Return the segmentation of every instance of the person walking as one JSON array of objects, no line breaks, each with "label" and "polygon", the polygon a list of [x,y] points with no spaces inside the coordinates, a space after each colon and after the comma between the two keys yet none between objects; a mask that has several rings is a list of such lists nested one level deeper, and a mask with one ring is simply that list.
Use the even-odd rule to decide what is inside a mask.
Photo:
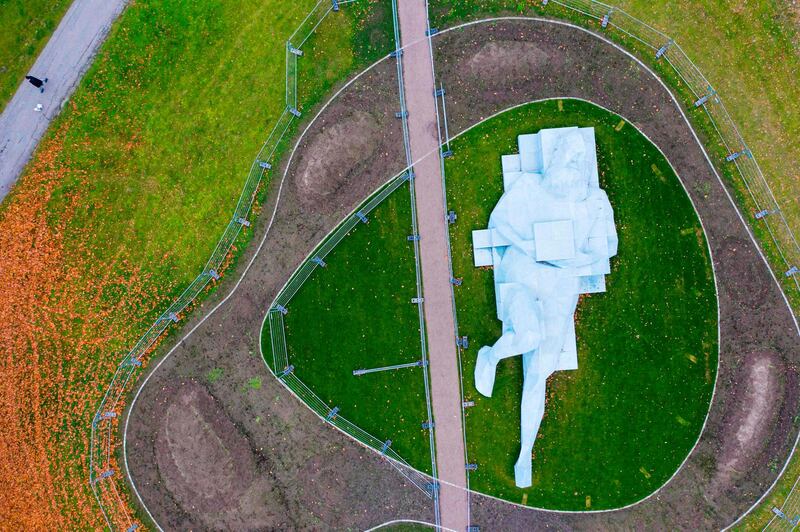
[{"label": "person walking", "polygon": [[35,87],[39,89],[42,94],[44,91],[44,86],[47,82],[49,78],[44,78],[44,81],[34,76],[28,75],[24,78],[27,80]]}]

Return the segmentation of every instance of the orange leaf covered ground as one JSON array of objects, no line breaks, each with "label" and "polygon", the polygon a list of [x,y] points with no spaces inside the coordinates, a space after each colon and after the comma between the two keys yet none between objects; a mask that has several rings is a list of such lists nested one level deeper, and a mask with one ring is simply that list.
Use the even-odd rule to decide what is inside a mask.
[{"label": "orange leaf covered ground", "polygon": [[90,418],[121,355],[114,349],[128,341],[133,332],[112,315],[125,310],[121,294],[140,300],[145,282],[122,259],[115,265],[91,260],[91,250],[80,242],[91,242],[90,228],[82,235],[71,234],[69,247],[64,245],[70,219],[79,203],[74,196],[61,201],[64,211],[50,214],[47,206],[59,184],[72,170],[63,157],[62,145],[67,123],[40,148],[31,168],[4,203],[0,215],[0,397],[0,522],[3,528],[30,530],[101,527],[104,523],[87,481]]}]

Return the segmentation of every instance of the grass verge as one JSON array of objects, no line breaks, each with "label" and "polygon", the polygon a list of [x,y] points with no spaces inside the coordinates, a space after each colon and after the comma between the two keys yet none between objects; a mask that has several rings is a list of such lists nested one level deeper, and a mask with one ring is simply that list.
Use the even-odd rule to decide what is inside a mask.
[{"label": "grass verge", "polygon": [[[480,465],[470,476],[471,488],[518,503],[561,510],[595,510],[619,507],[639,500],[661,486],[676,470],[696,441],[706,416],[715,379],[717,360],[717,320],[715,286],[705,238],[691,203],[666,159],[641,133],[618,116],[579,100],[539,102],[511,110],[470,130],[451,144],[456,156],[446,162],[449,207],[458,211],[458,221],[451,231],[454,274],[465,281],[455,292],[460,333],[470,336],[470,349],[463,354],[465,396],[477,403],[466,411],[467,448],[470,461]],[[613,260],[606,293],[582,297],[576,317],[580,369],[556,373],[548,382],[547,410],[533,452],[533,487],[523,490],[514,486],[513,467],[519,448],[519,422],[522,381],[521,360],[516,358],[500,363],[493,398],[484,398],[475,391],[472,377],[478,348],[494,343],[500,334],[500,322],[496,320],[492,271],[472,267],[471,230],[486,227],[490,213],[502,193],[501,154],[517,153],[516,136],[545,128],[575,125],[595,127],[601,184],[612,202],[620,239],[619,254]]]},{"label": "grass verge", "polygon": [[4,109],[21,83],[71,3],[71,0],[8,0],[0,2],[0,113]]}]

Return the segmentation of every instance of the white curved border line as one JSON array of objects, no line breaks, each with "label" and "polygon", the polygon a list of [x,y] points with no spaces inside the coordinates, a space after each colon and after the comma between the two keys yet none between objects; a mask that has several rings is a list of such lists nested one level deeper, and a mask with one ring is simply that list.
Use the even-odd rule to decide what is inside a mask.
[{"label": "white curved border line", "polygon": [[449,532],[462,532],[439,525],[438,528],[436,524],[424,521],[412,519],[396,519],[394,520],[390,520],[368,529],[363,532],[373,532],[388,526],[391,526],[397,524],[405,524],[405,523],[422,525],[432,528]]},{"label": "white curved border line", "polygon": [[[186,340],[202,324],[233,296],[260,252],[274,222],[289,167],[301,140],[323,112],[341,93],[361,77],[390,56],[386,55],[372,64],[341,87],[322,107],[297,139],[281,178],[275,203],[270,219],[258,247],[230,292],[216,305],[173,346],[147,375],[135,394],[128,409],[123,434],[123,457],[128,480],[142,507],[159,530],[163,530],[154,518],[142,498],[130,473],[127,457],[127,433],[131,414],[141,392],[151,377],[182,342]],[[580,26],[567,22],[539,17],[492,17],[462,24],[441,31],[436,35],[441,35],[450,31],[474,25],[502,21],[530,21],[554,24],[579,30],[595,37],[618,50],[638,64],[653,76],[669,94],[682,116],[717,179],[755,246],[760,256],[766,265],[790,312],[799,336],[800,336],[800,327],[780,284],[775,276],[752,233],[710,159],[705,149],[674,94],[655,72],[639,59],[625,49],[601,35]],[[737,523],[763,501],[784,473],[800,441],[800,432],[795,441],[795,445],[781,471],[764,495],[734,522],[727,526],[726,530]],[[501,499],[496,499],[505,503],[535,510],[557,513],[597,513],[618,511],[637,504],[654,495],[664,487],[664,485],[647,497],[630,505],[612,510],[602,510],[586,512],[570,512],[542,509],[522,505]],[[495,498],[478,492],[473,492],[482,496]],[[374,449],[363,444],[366,447],[377,453]],[[691,456],[694,447],[687,456]],[[461,134],[472,128],[467,128]],[[348,435],[354,441],[359,442]]]}]

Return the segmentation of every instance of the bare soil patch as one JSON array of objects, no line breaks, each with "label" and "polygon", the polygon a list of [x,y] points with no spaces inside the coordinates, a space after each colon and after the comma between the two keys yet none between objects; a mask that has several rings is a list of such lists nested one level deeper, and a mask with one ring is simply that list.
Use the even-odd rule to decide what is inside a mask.
[{"label": "bare soil patch", "polygon": [[[168,398],[169,402],[164,410],[164,421],[156,440],[158,466],[170,491],[184,504],[195,505],[203,511],[215,512],[236,506],[239,498],[253,481],[256,470],[256,460],[248,446],[247,441],[227,417],[206,389],[191,381],[178,386]],[[195,463],[209,464],[207,468],[192,472]]]},{"label": "bare soil patch", "polygon": [[779,412],[779,403],[775,400],[782,395],[782,383],[779,375],[784,369],[773,352],[757,352],[747,357],[746,362],[738,371],[737,380],[742,387],[733,392],[729,402],[732,406],[729,414],[733,421],[741,421],[738,426],[734,423],[727,424],[717,464],[717,470],[712,485],[723,485],[746,472],[744,468],[752,461],[755,455],[763,450],[768,440],[768,433]]},{"label": "bare soil patch", "polygon": [[549,61],[548,55],[534,42],[519,42],[513,41],[504,43],[492,42],[487,42],[466,62],[464,68],[473,76],[481,80],[493,80],[499,77],[507,81],[524,81],[536,74],[537,70]]},{"label": "bare soil patch", "polygon": [[759,273],[760,265],[757,257],[752,255],[757,253],[755,249],[750,242],[736,236],[731,236],[726,238],[721,242],[718,254],[720,263],[727,264],[740,264],[739,270],[735,275],[718,277],[718,289],[725,292],[734,304],[740,305],[743,309],[757,310],[763,307],[769,286],[764,283],[759,282]]},{"label": "bare soil patch", "polygon": [[244,527],[273,528],[283,523],[281,515],[286,509],[279,498],[265,513],[258,494],[275,481],[268,455],[251,447],[246,435],[238,429],[208,390],[196,381],[170,382],[166,387],[162,410],[164,418],[155,439],[155,453],[159,472],[166,488],[181,507],[195,509],[204,527],[216,529],[238,529]]},{"label": "bare soil patch", "polygon": [[385,115],[376,116],[360,110],[346,110],[339,116],[327,116],[319,121],[319,125],[309,134],[308,147],[299,157],[295,179],[299,196],[304,204],[329,210],[335,207],[330,200],[349,180],[358,176],[373,159],[379,146],[379,139]]}]

